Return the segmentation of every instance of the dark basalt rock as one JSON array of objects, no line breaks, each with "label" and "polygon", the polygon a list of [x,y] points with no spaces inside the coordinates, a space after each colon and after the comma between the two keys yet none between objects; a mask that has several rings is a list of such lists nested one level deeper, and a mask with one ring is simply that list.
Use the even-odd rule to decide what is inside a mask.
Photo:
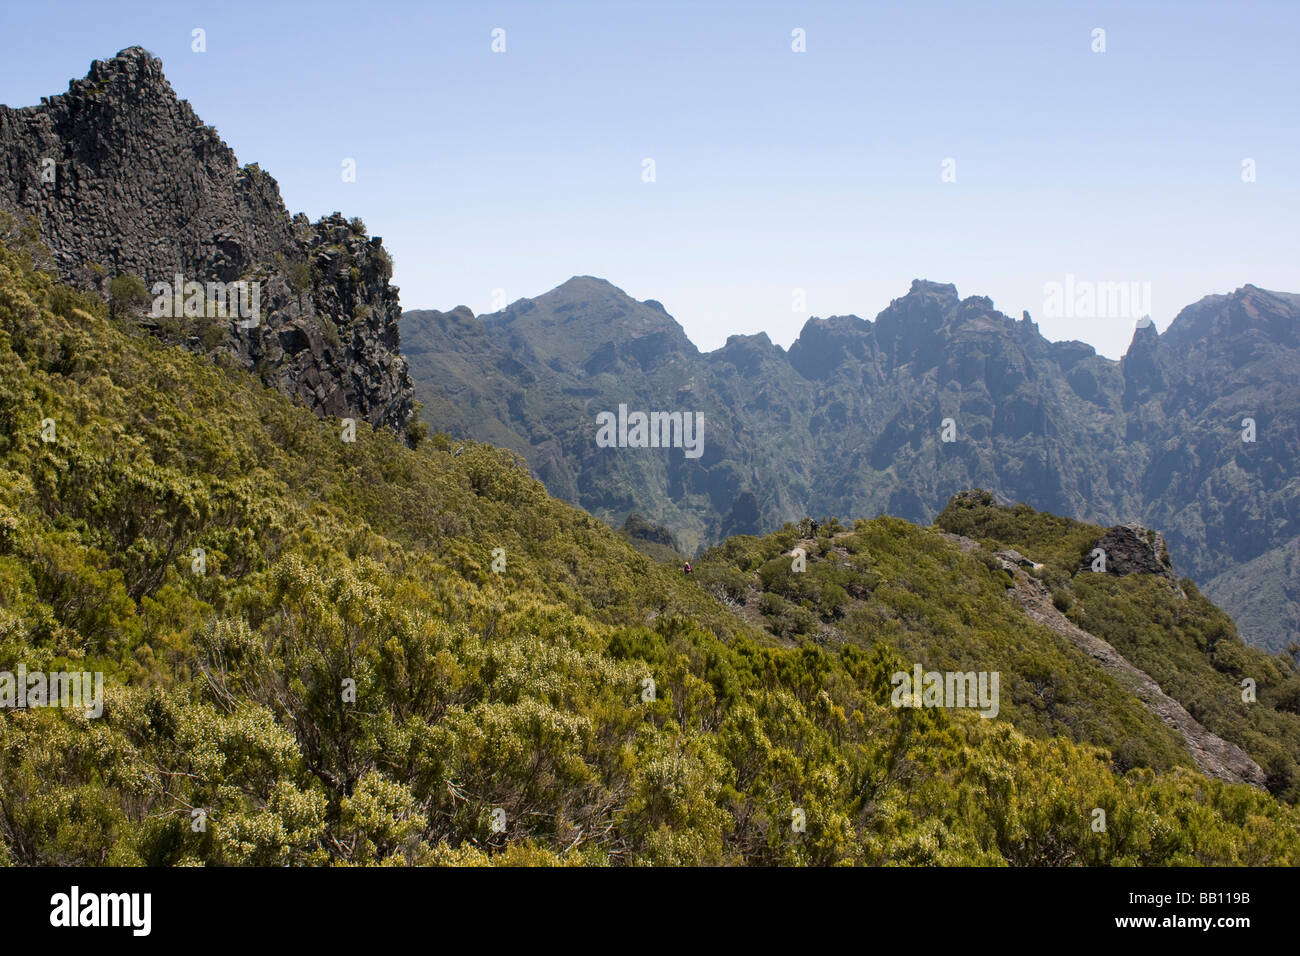
[{"label": "dark basalt rock", "polygon": [[[1135,574],[1153,574],[1175,580],[1170,556],[1164,537],[1160,532],[1144,528],[1133,523],[1110,528],[1094,546],[1105,552],[1105,573],[1120,576]],[[1081,561],[1079,572],[1091,571],[1093,559],[1090,555]]]},{"label": "dark basalt rock", "polygon": [[399,291],[389,284],[392,266],[379,238],[368,238],[338,213],[311,224],[304,215],[289,216],[274,179],[255,165],[240,167],[231,149],[170,89],[159,60],[135,46],[105,61],[94,61],[86,78],[70,82],[67,92],[21,110],[0,106],[0,209],[23,222],[34,216],[56,272],[66,281],[106,293],[111,279],[121,272],[139,275],[149,287],[182,274],[186,282],[261,282],[258,327],[242,330],[234,318],[224,319],[224,335],[171,328],[170,335],[196,352],[225,353],[322,415],[350,416],[399,430],[409,423],[414,397],[398,339]]}]

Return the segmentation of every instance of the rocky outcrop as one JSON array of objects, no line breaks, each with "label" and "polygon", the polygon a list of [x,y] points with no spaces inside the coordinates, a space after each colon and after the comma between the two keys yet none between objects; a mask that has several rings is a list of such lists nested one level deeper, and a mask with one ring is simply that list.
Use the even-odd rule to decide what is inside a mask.
[{"label": "rocky outcrop", "polygon": [[1104,572],[1119,577],[1134,574],[1156,574],[1172,581],[1176,579],[1172,569],[1172,562],[1163,534],[1132,523],[1109,528],[1097,543],[1092,554],[1084,558],[1078,570],[1082,572],[1094,570],[1096,549],[1104,551]]},{"label": "rocky outcrop", "polygon": [[403,429],[414,411],[407,365],[399,353],[397,289],[389,284],[392,266],[379,237],[366,237],[363,223],[334,214],[315,223],[287,212],[274,179],[255,165],[240,167],[232,151],[168,85],[159,60],[135,46],[106,61],[95,61],[85,79],[72,81],[67,92],[23,109],[0,108],[0,209],[24,222],[34,216],[54,269],[64,280],[107,293],[111,279],[122,272],[139,276],[152,292],[156,283],[228,283],[242,281],[258,284],[256,324],[205,297],[196,315],[156,316],[147,323],[159,334],[196,351],[227,354],[322,415],[349,415],[382,426]]},{"label": "rocky outcrop", "polygon": [[1006,549],[995,552],[995,556],[1005,562],[1009,562],[1018,567],[1028,570],[1040,570],[1045,566],[1039,562],[1035,562],[1013,549]]}]

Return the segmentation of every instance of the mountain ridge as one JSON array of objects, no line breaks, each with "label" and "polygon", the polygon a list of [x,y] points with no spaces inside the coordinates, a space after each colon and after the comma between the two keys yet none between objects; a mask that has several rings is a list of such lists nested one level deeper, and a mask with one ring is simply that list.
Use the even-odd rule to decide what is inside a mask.
[{"label": "mountain ridge", "polygon": [[[1176,331],[1175,339],[1209,337],[1213,331],[1191,329],[1193,318],[1209,307],[1235,301],[1249,295],[1252,302],[1251,315],[1259,315],[1252,304],[1265,299],[1300,307],[1300,294],[1264,289],[1248,282],[1227,293],[1208,293],[1179,311],[1162,333],[1147,316],[1134,323],[1134,335],[1125,354],[1132,349],[1134,342],[1150,336],[1167,339]],[[683,325],[656,298],[638,300],[611,280],[589,274],[577,274],[538,295],[522,297],[494,312],[474,313],[471,307],[462,303],[445,311],[467,310],[481,320],[507,324],[514,319],[512,309],[553,296],[562,298],[574,292],[595,289],[608,290],[617,301],[649,307],[663,313],[701,355],[713,355],[724,350],[726,343],[708,351],[696,345]],[[954,283],[914,278],[907,293],[929,294],[941,301],[981,308],[1013,327],[1023,324],[1036,332],[1039,327],[1026,310],[1018,320],[995,309],[992,298],[984,295],[960,296]],[[728,333],[727,339],[763,339],[778,351],[787,353],[808,333],[843,325],[852,325],[864,330],[875,326],[876,320],[849,313],[837,313],[824,316],[810,315],[788,348],[772,339],[766,330]],[[1124,356],[1114,359],[1100,354],[1092,344],[1080,339],[1049,339],[1038,334],[1051,348],[1063,347],[1095,356],[1113,365],[1121,364]],[[412,308],[409,312],[436,312],[436,309]],[[891,300],[890,305],[908,297],[904,295]]]},{"label": "mountain ridge", "polygon": [[[787,351],[762,334],[733,335],[718,349],[702,353],[656,302],[653,327],[639,324],[647,307],[605,280],[576,276],[535,300],[522,299],[482,319],[498,379],[490,426],[456,415],[451,388],[482,410],[481,390],[424,348],[412,372],[429,427],[503,441],[526,458],[551,491],[592,510],[616,526],[634,511],[672,530],[688,553],[719,539],[724,529],[757,532],[809,514],[887,513],[924,522],[961,488],[983,486],[1049,510],[1111,525],[1133,520],[1167,531],[1194,577],[1208,586],[1228,571],[1300,535],[1300,493],[1285,481],[1290,453],[1300,453],[1300,436],[1286,409],[1300,408],[1296,338],[1300,297],[1244,285],[1229,294],[1207,296],[1181,310],[1163,334],[1151,323],[1138,323],[1125,356],[1113,361],[1080,340],[1046,340],[1027,312],[1018,320],[999,312],[987,296],[960,296],[954,284],[917,279],[872,320],[852,315],[809,318]],[[696,408],[706,415],[714,445],[697,465],[674,460],[624,460],[592,453],[586,421],[625,400],[631,407]],[[1253,497],[1284,519],[1267,528],[1256,518],[1249,534],[1233,531]],[[1270,423],[1244,451],[1231,445],[1245,416]],[[1241,590],[1216,589],[1245,620],[1262,621]],[[1279,578],[1266,582],[1264,602],[1292,602],[1293,583]],[[405,342],[423,338],[424,312],[403,314]],[[1264,634],[1257,623],[1247,626],[1253,642],[1281,649],[1289,633]],[[728,519],[745,493],[741,518],[757,509],[757,521]],[[940,427],[951,418],[957,440],[940,442]],[[527,370],[527,393],[513,374],[515,361]],[[1177,449],[1194,434],[1191,454]],[[1203,490],[1213,474],[1216,492]]]}]

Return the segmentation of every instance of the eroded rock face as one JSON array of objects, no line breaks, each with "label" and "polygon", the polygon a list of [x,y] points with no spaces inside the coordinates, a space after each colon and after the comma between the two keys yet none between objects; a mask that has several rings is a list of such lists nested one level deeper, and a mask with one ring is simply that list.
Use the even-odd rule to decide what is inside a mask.
[{"label": "eroded rock face", "polygon": [[135,46],[106,61],[95,61],[85,79],[72,81],[67,92],[23,109],[0,108],[0,209],[24,221],[34,216],[56,272],[67,281],[107,293],[109,281],[121,272],[138,275],[150,289],[181,274],[186,282],[259,282],[259,317],[256,327],[241,328],[236,316],[184,316],[152,323],[157,332],[197,352],[233,354],[239,362],[322,415],[350,416],[401,430],[413,412],[412,388],[398,342],[399,291],[389,283],[392,266],[379,238],[366,236],[359,220],[350,223],[338,213],[314,223],[287,212],[274,179],[255,165],[240,167],[231,149],[170,89],[159,60]]},{"label": "eroded rock face", "polygon": [[[1105,552],[1105,573],[1121,576],[1139,573],[1154,574],[1176,581],[1170,556],[1164,537],[1160,532],[1144,528],[1134,523],[1110,528],[1095,546]],[[1093,556],[1088,556],[1081,563],[1079,571],[1093,571]]]}]

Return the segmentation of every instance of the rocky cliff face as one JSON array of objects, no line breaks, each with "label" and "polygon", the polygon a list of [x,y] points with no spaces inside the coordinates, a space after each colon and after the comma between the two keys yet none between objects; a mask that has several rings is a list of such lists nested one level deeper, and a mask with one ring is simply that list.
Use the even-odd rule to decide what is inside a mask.
[{"label": "rocky cliff face", "polygon": [[147,322],[159,333],[197,351],[229,354],[320,414],[358,417],[378,426],[404,428],[413,413],[413,395],[406,364],[398,350],[398,290],[389,284],[392,266],[379,238],[368,238],[359,220],[349,222],[337,214],[314,223],[286,211],[275,180],[255,165],[240,167],[232,151],[172,90],[157,59],[136,46],[92,65],[86,78],[72,81],[67,92],[23,109],[0,108],[0,209],[24,221],[33,216],[60,277],[107,292],[110,280],[122,272],[140,277],[152,292],[156,283],[208,283],[257,282],[257,322],[205,298],[196,314],[157,317]]}]

